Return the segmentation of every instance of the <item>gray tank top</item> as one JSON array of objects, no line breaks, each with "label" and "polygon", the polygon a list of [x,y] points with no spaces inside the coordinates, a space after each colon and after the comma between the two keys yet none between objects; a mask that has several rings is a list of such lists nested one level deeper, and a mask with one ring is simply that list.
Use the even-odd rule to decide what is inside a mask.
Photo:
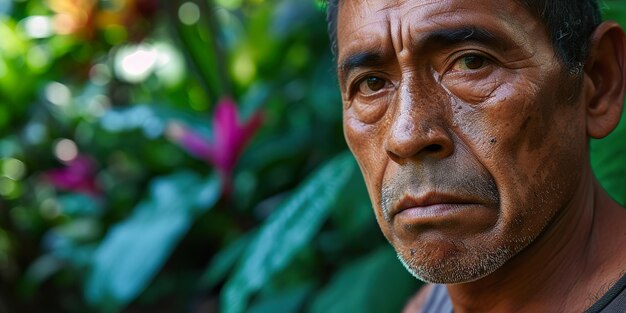
[{"label": "gray tank top", "polygon": [[[626,273],[594,304],[583,313],[626,313]],[[422,313],[453,313],[453,309],[452,304],[447,292],[445,285],[433,285],[432,290],[422,309]]]}]

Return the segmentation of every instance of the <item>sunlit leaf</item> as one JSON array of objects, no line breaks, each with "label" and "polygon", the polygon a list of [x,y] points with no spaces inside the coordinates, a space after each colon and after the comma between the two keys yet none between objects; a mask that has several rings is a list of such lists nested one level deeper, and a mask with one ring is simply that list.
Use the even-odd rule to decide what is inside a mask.
[{"label": "sunlit leaf", "polygon": [[310,313],[343,313],[348,312],[373,313],[400,312],[410,295],[418,290],[420,282],[408,273],[397,259],[394,251],[389,245],[385,245],[364,258],[344,267],[341,271],[336,274],[326,288],[322,290],[312,304]]},{"label": "sunlit leaf", "polygon": [[274,274],[287,266],[295,254],[310,242],[311,238],[316,234],[332,209],[339,195],[344,192],[343,188],[356,168],[356,165],[351,155],[344,153],[330,161],[301,185],[286,202],[281,205],[260,229],[259,233],[244,253],[245,257],[230,280],[226,284],[222,292],[222,312],[229,313],[243,312],[251,295],[258,290],[271,279]]},{"label": "sunlit leaf", "polygon": [[114,311],[118,310],[131,301],[141,292],[156,274],[167,259],[182,237],[188,230],[197,215],[211,208],[220,196],[220,186],[216,177],[212,176],[205,180],[194,174],[187,172],[181,172],[154,181],[150,187],[150,198],[140,203],[131,216],[111,229],[95,253],[90,274],[86,283],[86,295],[89,301],[94,304],[106,305]]}]

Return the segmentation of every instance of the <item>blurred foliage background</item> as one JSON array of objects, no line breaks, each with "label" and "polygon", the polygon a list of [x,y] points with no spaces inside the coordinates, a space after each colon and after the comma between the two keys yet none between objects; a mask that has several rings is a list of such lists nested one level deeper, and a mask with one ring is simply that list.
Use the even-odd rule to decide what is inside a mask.
[{"label": "blurred foliage background", "polygon": [[[406,273],[377,228],[358,168],[344,144],[341,126],[341,106],[327,34],[324,2],[312,0],[45,0],[0,0],[0,312],[317,312],[397,312],[421,284]],[[592,142],[593,165],[604,186],[623,204],[626,199],[625,169],[625,123],[608,139]],[[605,16],[626,22],[626,5],[620,0],[606,0],[602,6]]]}]

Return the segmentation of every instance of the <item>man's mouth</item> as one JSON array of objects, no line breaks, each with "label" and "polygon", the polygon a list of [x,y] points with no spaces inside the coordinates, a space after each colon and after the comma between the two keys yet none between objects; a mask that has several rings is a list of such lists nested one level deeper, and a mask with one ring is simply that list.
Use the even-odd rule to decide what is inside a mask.
[{"label": "man's mouth", "polygon": [[482,203],[478,200],[467,197],[459,196],[452,194],[433,192],[428,192],[418,196],[405,195],[395,204],[389,214],[389,218],[393,219],[397,218],[403,221],[411,223],[420,223],[441,221],[449,216],[457,214],[464,210],[474,207],[480,206]]}]

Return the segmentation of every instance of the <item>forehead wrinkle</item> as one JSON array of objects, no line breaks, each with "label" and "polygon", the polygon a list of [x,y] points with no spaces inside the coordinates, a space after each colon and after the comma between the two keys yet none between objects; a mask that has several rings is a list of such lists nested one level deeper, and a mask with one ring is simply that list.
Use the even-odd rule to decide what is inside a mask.
[{"label": "forehead wrinkle", "polygon": [[410,45],[405,43],[412,43],[411,19],[408,15],[413,11],[429,5],[437,4],[437,0],[432,0],[415,3],[410,3],[411,6],[407,8],[408,5],[406,0],[400,0],[383,6],[378,12],[386,11],[385,16],[388,27],[388,38],[390,38],[395,52],[400,56],[408,53],[407,48],[410,50]]},{"label": "forehead wrinkle", "polygon": [[380,9],[379,8],[378,12],[386,10],[395,9],[396,9],[401,6],[403,6],[406,1],[407,0],[400,0],[393,3],[390,3],[384,6]]},{"label": "forehead wrinkle", "polygon": [[[349,33],[344,33],[344,38],[353,37],[344,51],[349,51],[353,43],[357,44],[367,42],[366,46],[376,46],[375,41],[387,41],[389,45],[385,48],[386,53],[394,54],[408,61],[411,53],[416,53],[422,49],[421,42],[433,30],[439,28],[449,28],[474,27],[495,34],[503,38],[509,38],[511,33],[525,33],[525,36],[515,36],[516,40],[510,42],[507,48],[512,48],[523,56],[539,52],[532,38],[541,37],[538,33],[544,31],[541,23],[516,2],[512,7],[495,7],[491,4],[482,4],[480,12],[466,4],[460,7],[453,7],[439,1],[427,0],[416,3],[403,0],[399,0],[385,6],[389,10],[383,13],[380,8],[382,4],[378,2],[378,7],[361,6],[360,15],[362,21],[377,15],[376,20],[356,27],[350,27]],[[354,5],[377,2],[370,0],[346,2]],[[475,16],[469,25],[465,15]],[[525,15],[529,17],[520,19],[512,18],[521,15]]]},{"label": "forehead wrinkle", "polygon": [[[499,37],[503,40],[499,47],[506,47],[516,49],[522,49],[531,53],[536,53],[536,48],[534,43],[531,39],[533,33],[537,31],[537,23],[532,22],[520,25],[520,21],[509,19],[510,14],[502,13],[488,16],[484,14],[477,15],[477,20],[469,24],[459,12],[467,11],[468,14],[476,11],[469,8],[458,8],[453,10],[443,7],[442,10],[438,10],[430,14],[427,22],[413,24],[408,32],[412,41],[409,43],[413,49],[418,50],[423,49],[424,40],[435,30],[440,29],[458,30],[463,29],[476,29],[477,31],[484,32],[491,36]],[[516,33],[526,33],[526,36],[515,36],[509,35]],[[492,22],[486,23],[488,17]]]},{"label": "forehead wrinkle", "polygon": [[[408,8],[400,8],[403,6],[407,3],[407,0],[398,0],[396,1],[388,4],[382,7],[379,11],[386,10],[399,10],[405,12],[406,12]],[[441,0],[431,0],[427,1],[422,1],[419,3],[413,3],[411,7],[409,8],[408,9],[409,10],[423,6],[434,4],[438,3]],[[411,1],[414,2],[416,1]]]},{"label": "forehead wrinkle", "polygon": [[[393,46],[401,48],[396,50],[399,54],[406,53],[405,49],[413,50],[418,39],[423,37],[419,35],[426,32],[415,31],[413,20],[415,19],[414,15],[416,10],[427,10],[424,12],[420,12],[416,15],[420,17],[425,17],[430,20],[446,13],[455,13],[446,10],[446,6],[442,6],[439,0],[432,0],[416,3],[412,3],[410,7],[406,8],[402,8],[396,7],[393,13],[399,17],[395,19],[400,25],[397,32],[399,43]],[[430,22],[426,22],[426,26],[429,27],[438,24],[434,21]],[[427,6],[435,6],[430,8],[426,9]],[[419,24],[424,23],[423,19]]]}]

